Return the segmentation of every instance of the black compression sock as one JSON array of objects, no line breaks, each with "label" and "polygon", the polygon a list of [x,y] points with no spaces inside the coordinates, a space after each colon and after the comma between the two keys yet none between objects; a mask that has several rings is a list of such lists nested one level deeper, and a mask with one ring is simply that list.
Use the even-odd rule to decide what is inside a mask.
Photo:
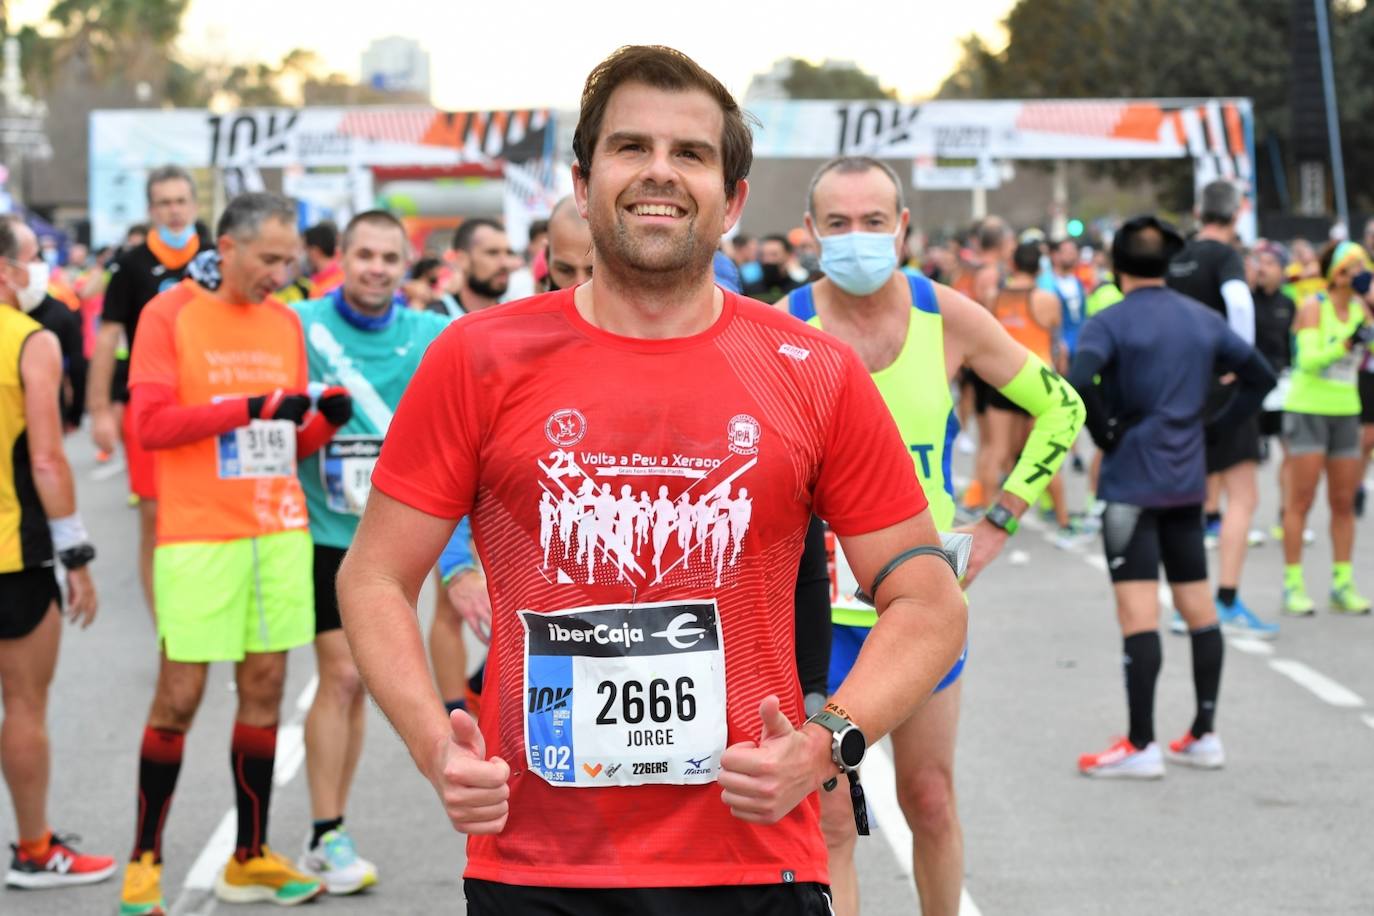
[{"label": "black compression sock", "polygon": [[1229,606],[1235,603],[1237,596],[1237,589],[1233,587],[1231,588],[1219,587],[1217,591],[1217,600],[1223,604]]},{"label": "black compression sock", "polygon": [[1224,649],[1224,645],[1219,626],[1214,624],[1210,627],[1191,633],[1193,677],[1197,701],[1197,713],[1190,732],[1197,739],[1214,730],[1215,708],[1218,696]]},{"label": "black compression sock", "polygon": [[235,856],[240,862],[261,856],[266,834],[272,787],[277,730],[276,726],[261,727],[235,722],[231,746],[231,767],[234,777],[237,813],[237,832]]},{"label": "black compression sock", "polygon": [[1127,692],[1130,724],[1129,739],[1137,749],[1143,749],[1154,740],[1153,717],[1153,706],[1156,682],[1161,665],[1162,655],[1160,639],[1157,630],[1126,636],[1123,642],[1123,659]]},{"label": "black compression sock", "polygon": [[156,861],[161,861],[161,836],[181,766],[184,744],[184,733],[168,730],[146,727],[141,748],[138,779],[138,806],[136,820],[136,839],[131,859],[135,861],[146,851],[153,851]]},{"label": "black compression sock", "polygon": [[316,820],[312,822],[312,835],[309,847],[311,849],[317,848],[324,834],[330,831],[342,827],[344,818],[341,816],[336,818],[323,820]]}]

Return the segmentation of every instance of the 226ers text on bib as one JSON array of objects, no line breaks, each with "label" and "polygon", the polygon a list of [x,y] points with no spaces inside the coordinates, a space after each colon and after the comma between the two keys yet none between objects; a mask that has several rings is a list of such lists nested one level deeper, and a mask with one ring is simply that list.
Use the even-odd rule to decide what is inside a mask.
[{"label": "226ers text on bib", "polygon": [[392,498],[439,518],[471,517],[494,609],[480,724],[488,751],[511,763],[509,817],[501,834],[469,837],[467,877],[500,882],[567,887],[673,886],[780,883],[786,871],[798,882],[828,880],[815,795],[774,825],[755,825],[730,816],[715,782],[721,752],[733,742],[758,740],[758,704],[773,693],[795,725],[804,720],[794,658],[793,592],[805,530],[814,511],[843,536],[879,530],[923,512],[927,504],[893,421],[861,363],[845,345],[776,310],[726,292],[720,317],[701,335],[667,340],[629,339],[603,332],[578,315],[570,289],[483,311],[451,326],[431,346],[396,412],[371,483]]}]

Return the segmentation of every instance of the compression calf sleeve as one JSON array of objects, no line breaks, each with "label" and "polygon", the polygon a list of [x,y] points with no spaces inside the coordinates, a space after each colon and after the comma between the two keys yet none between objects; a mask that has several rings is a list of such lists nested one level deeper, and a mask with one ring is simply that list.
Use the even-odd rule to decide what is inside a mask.
[{"label": "compression calf sleeve", "polygon": [[161,841],[163,829],[181,766],[185,737],[182,732],[146,727],[140,750],[135,844],[131,858],[136,861],[144,852],[153,852],[156,861],[161,861]]},{"label": "compression calf sleeve", "polygon": [[1196,716],[1191,728],[1191,735],[1197,739],[1214,730],[1214,717],[1220,682],[1224,650],[1224,644],[1218,623],[1191,633],[1192,666],[1197,706]]},{"label": "compression calf sleeve", "polygon": [[1123,659],[1129,711],[1129,740],[1136,749],[1143,749],[1154,741],[1153,710],[1156,683],[1162,660],[1162,651],[1158,631],[1152,631],[1126,636],[1123,641]]},{"label": "compression calf sleeve", "polygon": [[1015,467],[1003,486],[1005,492],[1021,498],[1028,504],[1034,504],[1053,478],[1072,446],[1085,420],[1084,404],[1075,389],[1035,355],[1028,354],[1026,362],[1011,382],[997,390],[1007,398],[1030,413],[1034,420],[1027,442]]},{"label": "compression calf sleeve", "polygon": [[253,726],[235,721],[231,746],[231,766],[234,778],[237,813],[237,834],[235,856],[240,862],[262,855],[262,846],[265,841],[272,786],[277,730],[276,725],[265,727]]}]

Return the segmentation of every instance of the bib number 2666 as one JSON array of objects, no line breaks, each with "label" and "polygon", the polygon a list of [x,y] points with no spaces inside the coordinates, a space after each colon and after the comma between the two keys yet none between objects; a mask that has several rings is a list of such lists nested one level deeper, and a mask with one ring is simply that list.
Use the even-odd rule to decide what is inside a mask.
[{"label": "bib number 2666", "polygon": [[526,750],[529,769],[554,786],[574,786],[705,783],[713,781],[725,744],[724,649],[714,601],[625,606],[602,606],[549,613],[519,612],[526,634],[525,686]]}]

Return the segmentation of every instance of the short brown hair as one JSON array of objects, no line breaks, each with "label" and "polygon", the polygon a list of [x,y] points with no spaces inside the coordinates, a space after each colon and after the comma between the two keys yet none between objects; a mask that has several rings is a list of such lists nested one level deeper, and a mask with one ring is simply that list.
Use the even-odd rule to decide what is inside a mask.
[{"label": "short brown hair", "polygon": [[584,86],[578,123],[573,137],[573,150],[584,179],[590,175],[593,154],[610,97],[620,85],[637,82],[666,91],[702,90],[715,99],[720,106],[724,119],[721,141],[721,152],[726,196],[733,197],[739,181],[747,177],[752,163],[752,133],[744,113],[728,90],[713,76],[685,54],[669,47],[654,45],[633,45],[619,48],[592,70]]},{"label": "short brown hair", "polygon": [[359,213],[350,219],[342,233],[340,248],[345,251],[349,248],[355,230],[358,226],[366,224],[381,228],[392,228],[400,232],[403,239],[403,249],[408,245],[408,237],[404,226],[399,219],[389,212],[384,210],[374,209]]}]

